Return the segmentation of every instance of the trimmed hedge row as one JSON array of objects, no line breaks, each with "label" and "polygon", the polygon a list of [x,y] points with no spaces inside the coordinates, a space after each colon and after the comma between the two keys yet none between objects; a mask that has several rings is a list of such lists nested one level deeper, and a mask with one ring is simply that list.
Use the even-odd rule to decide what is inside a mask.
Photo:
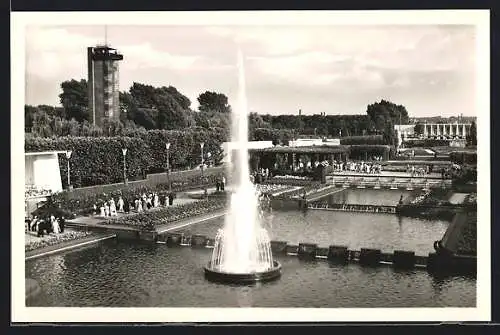
[{"label": "trimmed hedge row", "polygon": [[371,145],[382,145],[386,144],[384,142],[383,135],[365,135],[363,136],[355,136],[341,137],[340,140],[340,144],[343,145],[364,145],[362,144]]},{"label": "trimmed hedge row", "polygon": [[[123,137],[72,137],[46,138],[26,136],[25,141],[25,152],[32,152],[62,150],[66,151],[71,149],[72,153],[70,160],[70,174],[72,184],[77,187],[100,184],[116,183],[123,181],[123,159],[122,148],[127,148],[126,165],[128,179],[135,179],[143,176],[143,169],[149,167],[149,161],[148,148],[142,140],[137,138]],[[63,177],[67,175],[67,160],[64,154],[58,156],[63,185],[64,188],[67,183],[67,179]]]},{"label": "trimmed hedge row", "polygon": [[403,142],[404,146],[408,148],[413,147],[432,147],[445,146],[449,146],[450,141],[446,140],[432,139],[424,139],[420,140],[406,141]]},{"label": "trimmed hedge row", "polygon": [[106,220],[103,224],[121,225],[138,228],[143,231],[154,231],[157,226],[167,224],[194,216],[201,215],[225,208],[227,203],[225,198],[213,198],[171,207],[165,207],[140,213],[127,215],[122,217]]},{"label": "trimmed hedge row", "polygon": [[459,151],[454,151],[449,154],[450,158],[451,161],[458,164],[477,164],[477,152]]},{"label": "trimmed hedge row", "polygon": [[382,156],[385,160],[393,156],[394,156],[395,152],[394,147],[387,145],[351,145],[349,148],[349,158],[365,159],[366,155],[370,159],[370,156]]},{"label": "trimmed hedge row", "polygon": [[[25,138],[25,151],[30,152],[59,150],[64,151],[70,150],[73,152],[70,160],[71,182],[75,188],[82,187],[123,182],[123,159],[122,148],[127,148],[126,161],[127,176],[129,180],[144,179],[147,173],[166,171],[167,153],[165,143],[170,142],[169,156],[171,169],[184,169],[196,166],[201,163],[201,142],[205,143],[204,150],[205,159],[208,160],[207,152],[211,154],[212,163],[218,163],[222,158],[222,151],[220,146],[228,137],[227,131],[217,128],[208,129],[202,128],[194,128],[181,131],[154,130],[150,131],[138,130],[128,130],[124,137],[65,137],[47,138],[37,137],[27,134]],[[67,176],[67,161],[65,155],[59,155],[59,162],[62,176]],[[63,187],[67,186],[67,178],[62,178]]]}]

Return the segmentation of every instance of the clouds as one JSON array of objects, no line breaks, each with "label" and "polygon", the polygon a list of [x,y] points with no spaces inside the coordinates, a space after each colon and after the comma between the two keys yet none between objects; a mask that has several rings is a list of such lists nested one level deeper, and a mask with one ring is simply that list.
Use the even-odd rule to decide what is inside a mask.
[{"label": "clouds", "polygon": [[[339,105],[348,113],[364,113],[366,105],[382,98],[391,98],[394,102],[406,105],[412,115],[436,115],[435,106],[451,105],[448,112],[470,114],[474,104],[474,87],[475,41],[473,27],[462,26],[183,26],[129,26],[125,27],[110,27],[108,35],[114,46],[125,55],[120,67],[121,90],[125,90],[135,81],[156,85],[172,85],[195,101],[198,94],[207,90],[219,91],[228,95],[232,104],[236,101],[236,52],[239,47],[244,52],[249,102],[252,108],[262,113],[288,113],[293,106],[307,106],[306,110],[312,113],[329,112]],[[86,77],[86,47],[102,42],[102,27],[37,27],[29,30],[27,36],[27,103],[53,103],[57,100],[58,86],[62,80]],[[52,87],[53,94],[48,94],[49,89],[37,87],[42,82]]]}]

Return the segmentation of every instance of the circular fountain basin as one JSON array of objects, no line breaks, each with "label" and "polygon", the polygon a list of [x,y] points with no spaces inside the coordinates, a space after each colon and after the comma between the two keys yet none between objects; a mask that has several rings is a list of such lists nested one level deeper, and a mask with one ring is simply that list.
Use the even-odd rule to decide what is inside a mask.
[{"label": "circular fountain basin", "polygon": [[205,278],[210,281],[215,282],[227,284],[250,284],[260,282],[267,282],[272,281],[278,279],[281,275],[281,265],[278,261],[274,260],[273,263],[273,267],[268,270],[248,273],[235,273],[220,271],[212,268],[210,261],[204,269],[205,273]]}]

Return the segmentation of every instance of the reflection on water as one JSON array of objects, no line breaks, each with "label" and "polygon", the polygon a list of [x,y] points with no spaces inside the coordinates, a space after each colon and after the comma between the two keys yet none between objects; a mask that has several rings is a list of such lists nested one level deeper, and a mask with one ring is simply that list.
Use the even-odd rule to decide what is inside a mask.
[{"label": "reflection on water", "polygon": [[334,193],[325,198],[330,204],[340,204],[344,203],[349,204],[395,206],[401,197],[406,198],[410,193],[409,191],[399,190],[385,190],[363,189],[362,190],[356,189],[347,189],[342,191]]},{"label": "reflection on water", "polygon": [[[272,224],[272,229],[268,229],[272,240],[287,241],[292,244],[303,242],[316,243],[324,248],[330,245],[345,245],[351,249],[370,248],[378,248],[385,252],[391,252],[399,250],[415,251],[416,254],[425,256],[434,251],[432,243],[442,237],[449,223],[445,221],[429,220],[424,220],[416,218],[402,217],[390,214],[380,214],[341,212],[321,210],[309,210],[300,215],[298,211],[274,211],[266,216],[265,222]],[[186,227],[181,230],[187,234],[202,234],[214,238],[218,228],[222,227],[224,221],[219,219],[202,224]]]},{"label": "reflection on water", "polygon": [[[331,264],[325,261],[310,262],[300,261],[295,257],[276,257],[283,265],[283,276],[277,281],[254,286],[232,286],[208,282],[204,278],[202,268],[210,258],[210,249],[172,248],[162,245],[133,244],[109,240],[90,248],[26,262],[26,276],[38,281],[43,291],[42,295],[32,302],[30,306],[135,307],[339,307],[435,307],[452,306],[471,307],[476,305],[476,283],[473,278],[459,277],[434,278],[425,271],[396,271],[390,267],[367,268],[352,264],[346,266]],[[54,263],[60,264],[60,259],[64,260],[64,267],[54,268]]]}]

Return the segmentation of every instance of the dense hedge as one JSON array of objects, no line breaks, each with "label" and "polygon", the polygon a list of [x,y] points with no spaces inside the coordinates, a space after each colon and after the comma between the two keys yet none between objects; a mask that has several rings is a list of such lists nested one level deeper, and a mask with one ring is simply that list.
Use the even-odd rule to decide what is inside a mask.
[{"label": "dense hedge", "polygon": [[434,147],[445,146],[449,146],[450,141],[446,140],[432,139],[424,139],[420,140],[406,141],[403,142],[404,146],[408,148],[413,147]]},{"label": "dense hedge", "polygon": [[353,159],[360,159],[364,160],[366,157],[369,159],[373,156],[381,156],[385,159],[388,159],[393,156],[395,152],[393,146],[383,145],[351,145],[349,148],[349,157]]},{"label": "dense hedge", "polygon": [[460,254],[475,256],[477,255],[477,212],[472,212],[467,214],[467,222],[462,231],[461,230],[461,235],[458,241],[457,253]]},{"label": "dense hedge", "polygon": [[[141,138],[119,137],[70,137],[46,138],[26,136],[25,141],[25,152],[31,152],[61,150],[71,150],[70,168],[71,182],[75,187],[122,182],[123,180],[123,159],[122,148],[128,148],[126,160],[127,175],[129,179],[138,179],[143,175],[144,169],[148,167],[150,163],[150,151],[144,142]],[[64,154],[58,156],[63,186],[67,185],[67,160]]]},{"label": "dense hedge", "polygon": [[201,164],[201,151],[200,142],[204,143],[204,152],[205,160],[208,160],[207,153],[211,154],[212,158],[217,158],[211,163],[218,163],[222,157],[221,146],[222,142],[227,141],[229,135],[225,129],[221,128],[191,128],[183,130],[151,130],[147,131],[139,130],[127,130],[126,136],[142,139],[145,144],[149,149],[150,155],[150,160],[148,168],[148,172],[152,173],[165,171],[167,162],[167,152],[165,144],[170,143],[169,155],[170,165],[171,169],[184,169]]},{"label": "dense hedge", "polygon": [[458,164],[477,164],[477,153],[475,152],[461,151],[454,151],[449,154],[450,158],[451,161]]},{"label": "dense hedge", "polygon": [[[196,166],[201,163],[201,142],[205,143],[204,150],[205,160],[208,161],[208,151],[211,155],[211,163],[218,164],[222,158],[222,151],[220,145],[227,140],[228,135],[225,130],[217,128],[192,128],[181,131],[154,130],[150,131],[138,130],[127,130],[125,137],[70,137],[44,138],[27,135],[25,139],[25,152],[60,150],[73,150],[70,161],[71,181],[74,187],[119,183],[123,181],[123,163],[122,148],[128,148],[126,158],[127,176],[130,181],[144,178],[146,173],[161,172],[166,171],[167,159],[167,152],[165,144],[170,143],[169,157],[171,169],[184,169]],[[64,188],[67,182],[67,161],[64,155],[60,155],[59,160]]]},{"label": "dense hedge", "polygon": [[194,216],[201,215],[219,210],[225,208],[227,202],[225,198],[213,198],[171,207],[165,207],[135,214],[126,215],[118,218],[110,219],[102,223],[105,224],[120,225],[134,227],[144,231],[153,231],[157,226],[167,224]]},{"label": "dense hedge", "polygon": [[364,136],[355,136],[341,137],[340,140],[340,144],[343,145],[360,145],[364,144],[371,145],[381,145],[385,144],[384,142],[383,135],[366,135]]}]

